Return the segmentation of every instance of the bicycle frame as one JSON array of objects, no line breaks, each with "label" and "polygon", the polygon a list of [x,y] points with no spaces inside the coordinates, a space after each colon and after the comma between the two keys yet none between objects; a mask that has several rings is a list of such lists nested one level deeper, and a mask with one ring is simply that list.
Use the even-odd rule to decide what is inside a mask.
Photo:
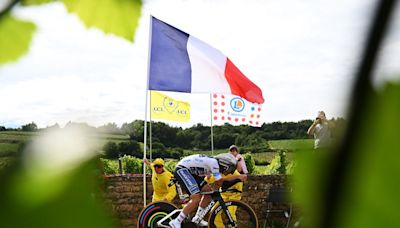
[{"label": "bicycle frame", "polygon": [[[221,193],[223,191],[217,190],[217,191],[203,192],[199,193],[202,195],[211,195],[212,199],[205,209],[205,214],[207,214],[213,207],[218,201],[221,206],[222,206],[222,209],[228,218],[229,220],[229,224],[235,226],[236,224],[226,205],[225,206],[225,202],[222,198]],[[179,213],[184,209],[176,209],[157,222],[157,226],[160,227],[170,228],[170,226],[165,225],[161,224],[167,220],[177,213]],[[187,194],[184,194],[180,185],[178,182],[174,181],[175,186],[176,184],[177,191],[181,200],[186,199]],[[225,192],[238,192],[237,190],[233,189],[231,190],[225,190]]]},{"label": "bicycle frame", "polygon": [[157,222],[157,226],[159,227],[170,228],[170,226],[161,224],[166,221],[166,220],[170,218],[177,213],[179,213],[184,209],[177,209],[173,211]]}]

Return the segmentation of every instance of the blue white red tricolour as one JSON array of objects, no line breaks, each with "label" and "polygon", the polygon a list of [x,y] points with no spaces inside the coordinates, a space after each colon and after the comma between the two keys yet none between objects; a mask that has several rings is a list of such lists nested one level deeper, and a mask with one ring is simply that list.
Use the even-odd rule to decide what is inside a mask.
[{"label": "blue white red tricolour", "polygon": [[261,89],[246,77],[223,53],[200,40],[152,16],[151,49],[148,90],[171,91],[194,93],[217,93],[234,94],[254,103],[264,103]]}]

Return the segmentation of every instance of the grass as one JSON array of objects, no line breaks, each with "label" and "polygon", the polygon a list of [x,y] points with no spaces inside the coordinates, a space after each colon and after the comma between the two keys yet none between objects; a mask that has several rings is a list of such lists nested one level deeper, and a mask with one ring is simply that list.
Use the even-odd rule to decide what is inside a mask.
[{"label": "grass", "polygon": [[218,150],[214,150],[213,152],[210,150],[192,151],[194,150],[184,150],[184,153],[187,154],[201,154],[212,155],[216,155],[218,154],[227,152],[227,149],[216,149]]},{"label": "grass", "polygon": [[[5,166],[7,162],[9,162],[13,159],[14,155],[13,153],[17,152],[20,145],[36,136],[40,136],[40,132],[7,131],[2,131],[4,132],[0,132],[0,159],[2,159],[0,162],[0,168]],[[296,151],[300,150],[313,148],[313,139],[295,139],[291,140],[289,139],[287,140],[270,140],[269,143],[273,149],[280,150],[278,149],[283,149],[287,151],[287,161],[289,162],[295,159]],[[99,133],[93,137],[97,137],[101,146],[110,141],[117,143],[126,142],[130,141],[129,135],[123,135]],[[255,161],[259,163],[270,162],[276,156],[277,152],[264,152],[260,153],[253,153],[252,155]],[[227,152],[227,149],[218,149],[213,151],[213,153],[209,150],[198,151],[188,150],[184,150],[185,154],[201,154],[214,155]],[[256,166],[256,173],[263,173],[263,169],[265,169],[266,165]],[[143,149],[143,143],[140,143],[141,148]]]},{"label": "grass", "polygon": [[0,171],[5,168],[12,165],[13,162],[16,161],[17,158],[13,157],[0,157]]},{"label": "grass", "polygon": [[284,149],[292,151],[296,151],[301,150],[313,148],[314,142],[314,140],[312,139],[290,139],[286,140],[270,140],[269,142],[273,149]]},{"label": "grass", "polygon": [[0,141],[0,157],[6,156],[7,154],[7,156],[17,152],[20,145],[16,143],[1,143]]},{"label": "grass", "polygon": [[0,143],[18,143],[27,141],[31,139],[33,139],[31,138],[38,135],[41,133],[33,132],[14,131],[1,131],[0,134]]}]

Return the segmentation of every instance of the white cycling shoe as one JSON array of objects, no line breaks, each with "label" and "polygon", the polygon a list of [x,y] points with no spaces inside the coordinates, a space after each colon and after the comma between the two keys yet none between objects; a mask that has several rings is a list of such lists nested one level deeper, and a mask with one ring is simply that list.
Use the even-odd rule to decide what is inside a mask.
[{"label": "white cycling shoe", "polygon": [[171,226],[173,228],[181,228],[181,223],[179,222],[175,219],[174,219],[169,222],[169,226]]},{"label": "white cycling shoe", "polygon": [[196,216],[192,219],[192,222],[196,223],[200,226],[203,227],[207,227],[208,226],[208,222],[207,222],[204,220],[202,218],[200,222],[196,222],[200,219]]}]

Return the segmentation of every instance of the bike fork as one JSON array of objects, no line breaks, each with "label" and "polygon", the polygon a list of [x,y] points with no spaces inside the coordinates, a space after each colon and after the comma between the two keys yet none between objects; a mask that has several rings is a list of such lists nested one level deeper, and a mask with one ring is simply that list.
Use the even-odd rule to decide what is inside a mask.
[{"label": "bike fork", "polygon": [[220,200],[219,201],[219,202],[222,207],[222,209],[225,214],[229,220],[229,227],[237,227],[237,225],[229,211],[224,201]]}]

